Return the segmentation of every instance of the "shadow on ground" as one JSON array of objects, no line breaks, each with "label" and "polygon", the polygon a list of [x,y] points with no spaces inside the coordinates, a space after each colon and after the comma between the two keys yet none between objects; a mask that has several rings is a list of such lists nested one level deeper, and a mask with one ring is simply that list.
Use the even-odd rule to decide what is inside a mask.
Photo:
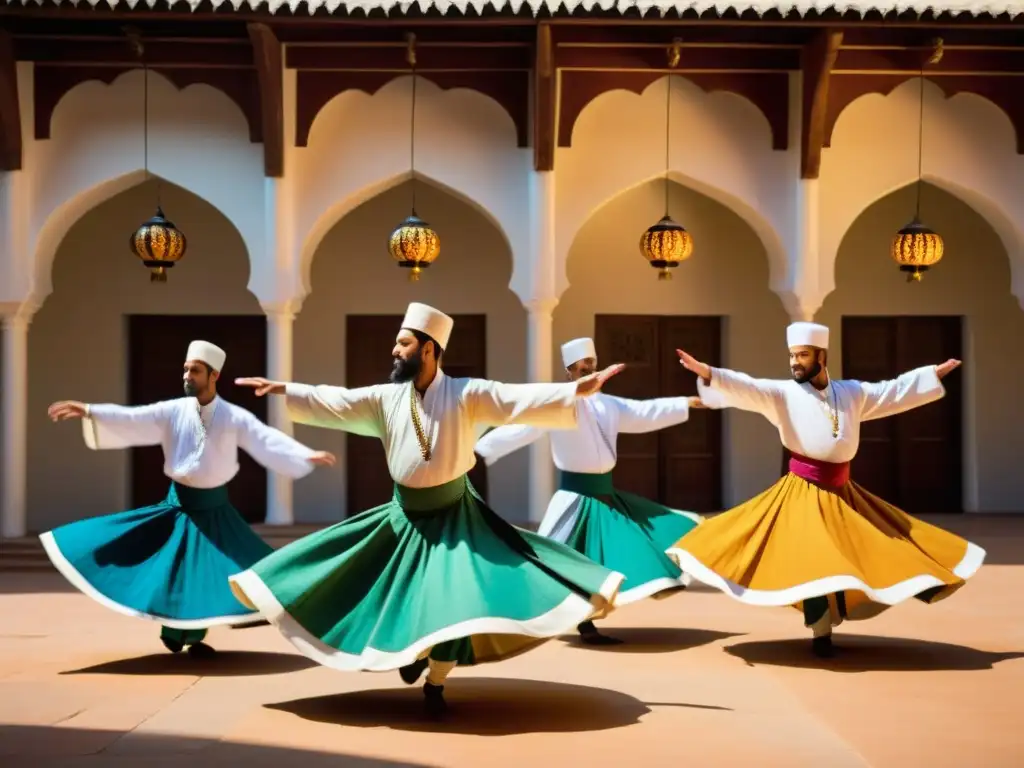
[{"label": "shadow on ground", "polygon": [[834,639],[838,653],[833,659],[819,659],[811,655],[809,639],[747,642],[728,646],[724,650],[751,665],[768,665],[820,669],[850,673],[872,671],[972,671],[990,669],[997,663],[1024,657],[1023,652],[989,652],[965,646],[914,639],[874,636],[837,634]]},{"label": "shadow on ground", "polygon": [[578,635],[563,635],[560,639],[575,648],[591,651],[622,653],[664,653],[690,649],[734,637],[742,636],[743,633],[732,633],[701,629],[656,627],[636,627],[632,628],[604,627],[598,625],[598,629],[603,634],[623,640],[621,645],[589,645],[581,641]]},{"label": "shadow on ground", "polygon": [[352,692],[264,705],[271,709],[288,712],[304,719],[324,723],[360,727],[386,727],[401,730],[477,735],[507,735],[533,733],[589,732],[613,729],[634,724],[651,711],[644,703],[624,693],[602,688],[524,679],[484,678],[456,678],[446,685],[445,696],[449,705],[448,715],[440,722],[430,721],[423,713],[423,695],[420,686]]},{"label": "shadow on ground", "polygon": [[[386,760],[339,753],[331,753],[293,748],[250,744],[168,735],[158,735],[60,727],[7,725],[0,725],[0,763],[7,768],[70,768],[89,767],[155,768],[162,766],[177,768],[186,764],[191,768],[242,766],[246,768],[278,768],[282,765],[300,765],[305,768],[436,768],[436,764]],[[121,753],[118,742],[123,738],[132,743]]]},{"label": "shadow on ground", "polygon": [[111,661],[79,669],[63,671],[60,675],[93,674],[132,675],[194,675],[208,677],[223,677],[269,675],[299,671],[316,666],[315,662],[301,655],[266,652],[220,651],[212,659],[194,659],[186,653],[174,654],[167,652]]}]

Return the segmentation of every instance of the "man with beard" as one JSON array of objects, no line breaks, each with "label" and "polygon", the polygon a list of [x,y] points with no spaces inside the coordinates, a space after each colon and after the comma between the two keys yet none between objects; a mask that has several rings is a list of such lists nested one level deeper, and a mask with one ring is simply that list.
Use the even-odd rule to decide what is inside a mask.
[{"label": "man with beard", "polygon": [[404,682],[413,684],[427,671],[424,695],[428,714],[444,713],[443,685],[453,667],[498,661],[538,645],[611,608],[623,577],[565,546],[511,526],[489,509],[467,482],[466,474],[475,464],[473,449],[477,427],[517,423],[553,429],[576,427],[576,398],[595,394],[620,365],[566,384],[511,384],[446,376],[440,367],[453,325],[452,318],[427,305],[410,303],[392,351],[395,362],[390,383],[354,389],[273,382],[260,378],[238,380],[237,384],[254,387],[258,395],[285,394],[290,415],[297,422],[380,438],[395,487],[393,500],[284,547],[230,580],[241,600],[260,611],[305,655],[323,665],[350,671],[399,671]]},{"label": "man with beard", "polygon": [[820,657],[833,656],[832,629],[844,620],[867,619],[910,597],[932,604],[953,594],[980,568],[986,554],[980,547],[900,511],[849,479],[850,463],[858,449],[861,422],[898,414],[940,399],[945,392],[940,380],[960,365],[959,359],[917,369],[889,381],[874,383],[831,379],[827,371],[828,327],[811,323],[793,323],[787,332],[792,380],[764,380],[703,364],[683,351],[677,351],[682,365],[698,376],[699,395],[708,407],[734,407],[763,414],[778,429],[783,445],[791,454],[788,473],[763,494],[710,520],[684,537],[669,552],[686,572],[742,602],[762,606],[792,606],[803,611],[805,624],[813,631],[812,651]]},{"label": "man with beard", "polygon": [[[655,595],[685,588],[689,580],[664,551],[701,522],[701,516],[667,508],[657,503],[613,488],[612,472],[616,464],[616,445],[618,433],[648,433],[686,422],[691,407],[703,407],[698,397],[661,398],[641,401],[601,394],[576,402],[578,426],[575,430],[558,430],[550,433],[553,459],[560,472],[559,489],[551,500],[537,533],[565,544],[601,564],[625,575],[624,589],[619,592],[617,607]],[[489,466],[499,459],[539,439],[546,431],[535,426],[507,425],[487,433],[476,445],[476,452]],[[576,381],[597,371],[596,349],[592,338],[579,338],[562,345],[561,351],[568,381]],[[576,627],[583,642],[596,645],[619,644],[622,640],[598,632],[592,620],[587,620]]]},{"label": "man with beard", "polygon": [[174,654],[187,646],[190,657],[210,657],[215,651],[203,642],[208,628],[253,617],[253,612],[236,600],[226,579],[273,551],[250,528],[228,500],[227,484],[238,472],[239,447],[268,469],[299,479],[318,466],[334,465],[333,454],[313,451],[217,395],[216,384],[226,358],[226,352],[205,341],[193,341],[188,348],[183,374],[185,397],[137,407],[62,401],[49,406],[51,420],[82,418],[85,443],[92,450],[162,445],[165,460],[164,473],[172,480],[166,499],[152,506],[78,521],[41,534],[40,539],[53,564],[76,588],[103,605],[117,612],[162,623],[161,641]]}]

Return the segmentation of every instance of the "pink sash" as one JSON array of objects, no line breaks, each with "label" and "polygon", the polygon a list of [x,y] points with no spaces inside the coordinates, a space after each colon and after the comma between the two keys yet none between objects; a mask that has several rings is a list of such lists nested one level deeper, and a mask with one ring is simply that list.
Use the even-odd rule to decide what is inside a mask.
[{"label": "pink sash", "polygon": [[828,488],[840,488],[850,480],[850,462],[834,463],[826,462],[791,453],[789,464],[789,471],[797,476],[817,485]]}]

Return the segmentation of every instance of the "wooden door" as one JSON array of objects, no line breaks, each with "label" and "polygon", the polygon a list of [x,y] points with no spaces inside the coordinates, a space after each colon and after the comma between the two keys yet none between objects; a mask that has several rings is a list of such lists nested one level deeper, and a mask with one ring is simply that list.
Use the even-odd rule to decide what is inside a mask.
[{"label": "wooden door", "polygon": [[[266,375],[266,316],[129,315],[128,320],[128,402],[135,406],[183,396],[182,369],[188,345],[192,340],[202,339],[220,346],[227,354],[224,372],[218,382],[218,393],[226,400],[248,410],[265,423],[267,416],[267,399],[256,397],[250,389],[234,387],[235,377]],[[243,451],[239,451],[240,471],[228,485],[231,502],[249,523],[263,522],[266,514],[267,471]],[[160,447],[132,448],[131,471],[131,497],[133,506],[149,505],[164,499],[170,482],[163,473],[163,453]]]},{"label": "wooden door", "polygon": [[[613,475],[616,486],[674,508],[703,512],[719,511],[722,504],[722,420],[720,410],[694,410],[685,424],[646,434],[620,434],[617,443],[618,460]],[[595,319],[595,341],[600,364],[627,363],[626,370],[611,380],[604,390],[609,394],[636,399],[696,395],[696,379],[679,365],[674,349],[683,348],[710,365],[721,365],[721,321],[719,317],[681,316],[598,315]]]},{"label": "wooden door", "polygon": [[[346,387],[359,387],[387,382],[393,363],[391,353],[403,315],[348,315],[346,322]],[[390,476],[382,443],[377,439],[348,434],[346,455],[347,503],[348,514],[352,515],[387,502],[393,495],[393,482]],[[449,347],[444,353],[442,368],[451,377],[486,378],[486,315],[454,315],[455,327]],[[486,499],[486,470],[481,462],[469,474],[470,481]]]},{"label": "wooden door", "polygon": [[[853,478],[869,490],[911,514],[962,512],[962,372],[956,371],[943,381],[948,394],[941,400],[896,416],[864,422],[861,426],[861,443],[851,468]],[[844,378],[871,381],[887,380],[918,367],[962,357],[962,318],[947,316],[844,317],[842,321],[842,357]]]}]

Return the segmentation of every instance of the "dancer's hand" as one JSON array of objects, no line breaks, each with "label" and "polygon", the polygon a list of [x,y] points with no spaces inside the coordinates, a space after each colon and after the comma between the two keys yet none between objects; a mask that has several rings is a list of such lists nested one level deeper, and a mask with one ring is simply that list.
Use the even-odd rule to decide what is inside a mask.
[{"label": "dancer's hand", "polygon": [[619,373],[625,368],[625,364],[615,364],[600,371],[581,378],[577,382],[576,394],[581,397],[585,397],[595,394],[600,391],[606,381]]},{"label": "dancer's hand", "polygon": [[690,409],[705,409],[708,407],[702,400],[699,396],[692,396],[688,398],[688,405]]},{"label": "dancer's hand", "polygon": [[324,451],[320,451],[313,454],[309,459],[310,463],[316,466],[324,466],[328,467],[336,465],[336,458],[334,454]]},{"label": "dancer's hand", "polygon": [[711,380],[711,370],[709,366],[699,361],[695,358],[682,350],[678,349],[676,351],[680,359],[680,364],[688,370],[694,373],[699,377],[706,381]]},{"label": "dancer's hand", "polygon": [[261,397],[268,394],[281,395],[285,394],[286,383],[272,381],[262,377],[249,377],[247,378],[237,378],[234,383],[238,386],[253,388],[257,396]]},{"label": "dancer's hand", "polygon": [[88,414],[88,406],[84,403],[76,401],[58,401],[49,406],[48,411],[48,416],[55,422],[72,418],[85,418]]},{"label": "dancer's hand", "polygon": [[954,359],[950,359],[943,363],[935,366],[935,371],[937,376],[940,380],[957,368],[962,364],[962,361]]}]

